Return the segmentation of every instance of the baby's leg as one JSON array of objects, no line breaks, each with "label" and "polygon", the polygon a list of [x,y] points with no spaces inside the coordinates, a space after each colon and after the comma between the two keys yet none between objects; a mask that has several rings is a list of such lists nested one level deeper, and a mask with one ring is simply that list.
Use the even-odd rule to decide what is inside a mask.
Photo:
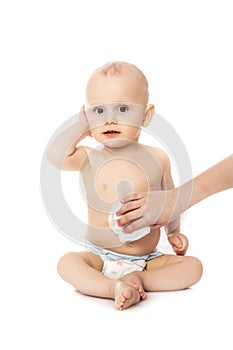
[{"label": "baby's leg", "polygon": [[130,285],[129,285],[122,281],[110,279],[102,274],[103,262],[99,256],[89,252],[82,252],[78,253],[68,253],[61,258],[58,263],[58,271],[60,275],[64,280],[72,285],[80,292],[84,294],[97,297],[115,299],[115,304],[118,309],[124,309],[140,301],[140,295],[137,289]]},{"label": "baby's leg", "polygon": [[197,258],[191,257],[171,255],[163,255],[163,256],[155,258],[151,260],[147,263],[147,269],[141,272],[134,272],[126,276],[125,277],[125,282],[130,283],[134,281],[141,280],[142,285],[146,291],[168,291],[185,289],[193,285],[199,281],[202,275],[202,271],[203,271],[201,262]]}]

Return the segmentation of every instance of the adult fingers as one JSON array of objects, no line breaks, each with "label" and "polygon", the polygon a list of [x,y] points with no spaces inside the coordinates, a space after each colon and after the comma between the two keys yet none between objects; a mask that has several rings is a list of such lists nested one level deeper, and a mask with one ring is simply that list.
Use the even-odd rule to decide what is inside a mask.
[{"label": "adult fingers", "polygon": [[135,193],[135,194],[127,196],[121,200],[122,205],[123,204],[127,203],[131,201],[139,200],[145,197],[145,194],[141,193]]},{"label": "adult fingers", "polygon": [[[141,200],[134,200],[136,201],[132,201],[127,203],[120,208],[116,213],[117,216],[125,215],[127,212],[134,211],[137,209],[138,209],[143,205],[143,201]],[[136,216],[135,218],[137,218]]]},{"label": "adult fingers", "polygon": [[122,228],[124,233],[131,233],[146,226],[144,222],[143,217],[139,218],[138,219],[131,222]]},{"label": "adult fingers", "polygon": [[142,217],[142,210],[140,209],[139,209],[132,211],[128,212],[124,215],[119,218],[119,220],[117,220],[118,226],[122,227],[129,224],[130,223],[136,220],[137,220]]}]

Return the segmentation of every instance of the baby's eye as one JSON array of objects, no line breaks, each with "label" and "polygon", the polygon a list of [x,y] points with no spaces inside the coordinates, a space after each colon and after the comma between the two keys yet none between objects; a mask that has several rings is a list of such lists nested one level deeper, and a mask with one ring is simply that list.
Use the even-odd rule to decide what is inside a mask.
[{"label": "baby's eye", "polygon": [[104,113],[104,108],[102,107],[96,107],[95,109],[94,107],[94,112],[99,115],[100,115]]},{"label": "baby's eye", "polygon": [[121,105],[117,107],[117,112],[120,113],[124,113],[128,111],[129,109],[129,107],[125,105]]}]

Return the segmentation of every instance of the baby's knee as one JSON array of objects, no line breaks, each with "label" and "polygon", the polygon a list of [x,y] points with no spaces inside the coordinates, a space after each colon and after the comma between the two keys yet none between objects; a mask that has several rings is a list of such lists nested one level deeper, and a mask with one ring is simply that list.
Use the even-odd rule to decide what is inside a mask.
[{"label": "baby's knee", "polygon": [[71,252],[69,253],[67,253],[60,258],[57,263],[57,270],[59,274],[59,275],[63,276],[64,274],[70,266],[72,262],[76,257],[77,253]]},{"label": "baby's knee", "polygon": [[187,257],[189,258],[190,268],[191,273],[192,271],[193,284],[197,283],[201,278],[203,273],[203,266],[201,262],[198,258],[194,257]]}]

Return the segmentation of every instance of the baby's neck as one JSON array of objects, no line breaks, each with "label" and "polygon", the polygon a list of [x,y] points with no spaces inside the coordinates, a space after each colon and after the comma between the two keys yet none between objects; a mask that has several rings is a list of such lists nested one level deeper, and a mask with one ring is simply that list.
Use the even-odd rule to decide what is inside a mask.
[{"label": "baby's neck", "polygon": [[111,140],[107,143],[104,144],[104,148],[103,149],[110,153],[115,154],[115,153],[120,154],[126,152],[128,152],[132,150],[134,153],[140,146],[140,145],[137,141],[127,140],[121,139],[123,140]]}]

